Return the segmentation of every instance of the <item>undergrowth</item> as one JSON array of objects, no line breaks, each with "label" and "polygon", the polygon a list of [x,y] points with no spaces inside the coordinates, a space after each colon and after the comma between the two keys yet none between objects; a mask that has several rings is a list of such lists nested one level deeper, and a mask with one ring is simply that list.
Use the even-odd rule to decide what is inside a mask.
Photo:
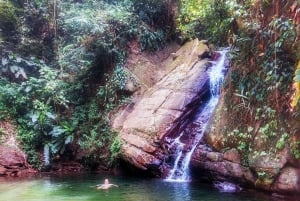
[{"label": "undergrowth", "polygon": [[[80,162],[91,168],[96,168],[100,165],[110,167],[116,163],[121,150],[121,141],[117,138],[117,134],[110,129],[109,114],[114,108],[126,103],[129,94],[125,88],[126,81],[131,78],[123,68],[129,47],[129,43],[133,41],[137,42],[141,51],[155,51],[164,46],[174,30],[173,17],[169,2],[164,0],[156,1],[148,0],[143,2],[134,0],[114,1],[104,1],[88,0],[83,2],[79,1],[55,1],[37,0],[26,2],[15,2],[11,0],[6,0],[0,3],[1,29],[6,29],[8,35],[14,33],[17,39],[12,41],[2,35],[0,37],[1,46],[0,91],[0,118],[4,120],[8,117],[16,120],[18,128],[18,138],[23,148],[27,154],[29,163],[39,169],[46,168],[58,160],[75,160],[75,155],[81,155]],[[1,26],[8,23],[12,25],[11,29]]]},{"label": "undergrowth", "polygon": [[[238,148],[242,153],[255,151],[253,148],[259,149],[259,151],[270,155],[271,152],[278,152],[284,148],[289,147],[295,151],[295,147],[290,146],[290,141],[299,130],[291,129],[299,126],[294,116],[298,111],[292,109],[291,102],[291,98],[294,92],[292,87],[295,68],[300,56],[297,50],[299,50],[299,41],[297,38],[297,33],[296,24],[285,10],[277,10],[273,8],[282,8],[286,6],[284,2],[268,3],[260,3],[258,2],[254,5],[249,5],[250,12],[238,12],[245,14],[239,17],[243,22],[244,27],[240,28],[238,32],[234,35],[234,42],[231,53],[232,65],[225,87],[225,102],[227,111],[232,117],[227,119],[227,134],[237,131],[237,135],[228,136],[225,146],[234,147]],[[261,11],[269,14],[263,18],[258,18],[256,13]],[[260,147],[256,144],[258,135],[265,147]],[[248,127],[252,128],[250,134]],[[236,142],[234,145],[228,143]]]}]

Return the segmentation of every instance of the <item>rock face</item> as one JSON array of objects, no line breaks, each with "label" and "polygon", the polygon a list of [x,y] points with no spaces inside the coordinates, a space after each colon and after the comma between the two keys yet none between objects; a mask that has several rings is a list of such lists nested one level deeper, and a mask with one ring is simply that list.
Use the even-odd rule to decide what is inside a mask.
[{"label": "rock face", "polygon": [[18,149],[17,148],[5,145],[1,145],[0,148],[0,176],[23,176],[36,172],[30,168],[26,161],[25,155]]},{"label": "rock face", "polygon": [[292,167],[285,167],[285,168],[281,170],[281,173],[272,187],[272,190],[280,192],[286,192],[291,193],[296,192],[300,192],[300,169],[299,169]]},{"label": "rock face", "polygon": [[211,121],[202,143],[209,147],[198,146],[193,155],[191,166],[197,171],[201,170],[206,172],[206,174],[210,176],[210,180],[223,181],[229,181],[267,191],[286,194],[295,193],[300,193],[300,170],[298,164],[299,158],[297,161],[291,154],[291,150],[287,145],[281,149],[275,147],[278,140],[273,136],[272,140],[268,140],[263,133],[260,133],[258,127],[253,129],[256,134],[254,138],[246,138],[248,139],[247,143],[251,144],[251,150],[242,148],[233,143],[238,142],[234,136],[239,134],[242,135],[241,131],[232,134],[232,132],[228,134],[224,128],[228,125],[227,118],[230,118],[230,114],[226,113],[226,109],[224,109],[224,99],[220,98],[219,104]]},{"label": "rock face", "polygon": [[35,171],[30,167],[26,161],[26,155],[19,149],[18,144],[15,139],[15,136],[16,130],[13,125],[10,121],[0,121],[0,129],[1,127],[2,131],[0,134],[0,177],[21,176],[26,176],[26,175],[35,173]]},{"label": "rock face", "polygon": [[250,184],[255,182],[254,176],[249,168],[242,166],[240,162],[240,157],[237,150],[233,149],[228,151],[224,153],[219,152],[215,152],[200,145],[195,151],[193,155],[192,162],[193,169],[200,170],[205,170],[205,172],[209,172],[212,178],[216,180],[221,180],[238,181],[246,184]]},{"label": "rock face", "polygon": [[144,170],[148,170],[154,172],[159,175],[161,172],[160,167],[164,158],[164,147],[162,142],[166,136],[173,130],[177,128],[179,118],[183,119],[190,104],[199,99],[199,96],[203,95],[205,90],[208,90],[207,85],[208,77],[206,71],[208,63],[206,59],[200,59],[203,54],[209,50],[205,44],[197,40],[195,40],[186,44],[169,58],[165,65],[167,75],[163,77],[143,94],[140,99],[136,100],[119,113],[113,121],[113,128],[118,131],[123,143],[122,147],[123,151],[123,158],[134,166]]},{"label": "rock face", "polygon": [[[194,105],[199,105],[204,99],[208,90],[208,76],[206,72],[209,62],[205,59],[209,50],[206,45],[198,40],[194,40],[185,45],[175,53],[171,54],[164,63],[165,74],[161,70],[156,82],[151,78],[143,93],[124,109],[119,111],[113,121],[113,128],[118,131],[122,141],[123,159],[134,166],[158,176],[162,176],[164,172],[164,162],[168,155],[173,153],[168,148],[168,140],[183,130],[193,113]],[[221,97],[213,118],[209,124],[205,136],[193,154],[191,163],[192,169],[205,175],[211,181],[227,181],[268,191],[282,193],[300,193],[300,177],[299,160],[295,160],[286,146],[281,149],[275,149],[278,139],[273,140],[273,145],[269,146],[263,133],[258,132],[260,124],[251,128],[247,132],[256,132],[253,138],[246,134],[239,131],[236,134],[252,143],[251,150],[247,150],[237,139],[229,140],[224,134],[227,123],[226,119],[231,117],[224,108],[224,98]],[[225,142],[231,146],[224,146]],[[136,68],[133,72],[138,71]]]},{"label": "rock face", "polygon": [[241,162],[238,151],[234,149],[224,152],[224,153],[212,151],[208,149],[203,149],[203,147],[199,147],[193,154],[192,164],[193,170],[198,172],[201,170],[210,177],[210,180],[221,181],[228,181],[247,186],[268,191],[286,194],[291,193],[300,193],[300,169],[298,168],[292,167],[283,161],[278,161],[275,165],[272,156],[260,158],[258,163],[250,166],[244,166]]}]

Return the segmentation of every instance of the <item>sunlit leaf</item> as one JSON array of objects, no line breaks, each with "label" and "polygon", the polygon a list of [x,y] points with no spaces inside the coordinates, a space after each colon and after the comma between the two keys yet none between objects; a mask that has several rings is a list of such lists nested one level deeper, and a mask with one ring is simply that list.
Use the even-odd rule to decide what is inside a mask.
[{"label": "sunlit leaf", "polygon": [[38,119],[39,115],[36,114],[32,114],[31,119],[32,123],[36,123]]},{"label": "sunlit leaf", "polygon": [[66,130],[60,127],[60,126],[57,126],[53,127],[53,128],[51,132],[49,132],[49,135],[57,137],[58,136],[64,133],[65,133]]},{"label": "sunlit leaf", "polygon": [[7,59],[3,57],[2,60],[2,64],[4,67],[7,63],[8,65],[8,59]]}]

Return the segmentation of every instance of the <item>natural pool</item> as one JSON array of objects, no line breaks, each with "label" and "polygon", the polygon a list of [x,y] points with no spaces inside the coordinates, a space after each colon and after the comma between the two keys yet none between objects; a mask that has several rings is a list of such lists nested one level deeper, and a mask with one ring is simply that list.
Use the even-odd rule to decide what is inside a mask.
[{"label": "natural pool", "polygon": [[107,176],[111,182],[119,185],[119,187],[106,190],[96,190],[95,185],[103,182],[106,176],[95,174],[88,174],[88,175],[50,176],[42,176],[37,178],[12,180],[0,180],[0,201],[267,201],[280,200],[265,194],[249,192],[231,193],[222,193],[206,184],[193,182],[187,183],[173,183],[158,179],[123,177],[111,176]]}]

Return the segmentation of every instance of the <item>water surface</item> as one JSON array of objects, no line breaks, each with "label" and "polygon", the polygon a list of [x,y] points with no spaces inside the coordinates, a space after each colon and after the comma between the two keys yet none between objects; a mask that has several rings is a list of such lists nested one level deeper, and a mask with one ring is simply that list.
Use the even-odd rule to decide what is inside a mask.
[{"label": "water surface", "polygon": [[119,185],[120,186],[106,190],[96,190],[95,185],[103,182],[106,177],[102,175],[92,174],[88,175],[66,176],[43,176],[38,178],[17,180],[3,181],[0,180],[0,201],[273,201],[278,200],[268,195],[260,193],[241,192],[239,193],[222,193],[208,185],[203,183],[187,182],[180,183],[176,182],[169,182],[159,179],[137,178],[125,177],[107,176],[112,183]]}]

